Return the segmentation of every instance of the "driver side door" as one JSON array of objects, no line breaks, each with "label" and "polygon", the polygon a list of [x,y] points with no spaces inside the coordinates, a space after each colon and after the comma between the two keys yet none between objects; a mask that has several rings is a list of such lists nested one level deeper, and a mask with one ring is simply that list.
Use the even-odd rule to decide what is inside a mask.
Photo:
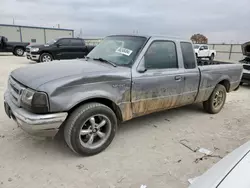
[{"label": "driver side door", "polygon": [[159,41],[153,41],[146,52],[140,63],[144,63],[146,68],[145,72],[133,72],[132,93],[132,110],[134,117],[143,115],[162,110],[171,108],[182,105],[182,92],[184,85],[184,72],[183,68],[179,68],[178,60],[177,56],[176,43],[172,41]]},{"label": "driver side door", "polygon": [[71,48],[70,39],[62,39],[58,40],[58,41],[56,45],[56,49],[55,52],[57,59],[69,59],[71,58],[70,51],[71,53]]}]

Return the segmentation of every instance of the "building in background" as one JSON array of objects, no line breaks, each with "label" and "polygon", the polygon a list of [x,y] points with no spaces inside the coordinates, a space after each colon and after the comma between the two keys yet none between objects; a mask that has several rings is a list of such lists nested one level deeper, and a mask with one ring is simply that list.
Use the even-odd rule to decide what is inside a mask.
[{"label": "building in background", "polygon": [[68,38],[74,37],[74,30],[70,29],[52,28],[39,27],[27,26],[14,25],[0,24],[0,36],[4,36],[8,38],[8,41],[19,42],[28,42],[32,44],[43,44],[53,39],[61,37],[70,37]]}]

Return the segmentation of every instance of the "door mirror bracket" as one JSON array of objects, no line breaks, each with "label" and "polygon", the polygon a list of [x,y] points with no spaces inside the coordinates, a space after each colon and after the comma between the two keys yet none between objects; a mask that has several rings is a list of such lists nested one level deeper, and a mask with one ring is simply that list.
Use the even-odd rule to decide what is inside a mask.
[{"label": "door mirror bracket", "polygon": [[145,58],[143,57],[140,62],[138,68],[137,66],[137,70],[139,73],[143,73],[147,71],[147,68],[145,66]]}]

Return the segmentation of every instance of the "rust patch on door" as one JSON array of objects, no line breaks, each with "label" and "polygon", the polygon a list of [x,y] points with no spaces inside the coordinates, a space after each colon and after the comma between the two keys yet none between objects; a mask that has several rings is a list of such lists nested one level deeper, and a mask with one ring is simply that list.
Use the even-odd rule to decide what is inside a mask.
[{"label": "rust patch on door", "polygon": [[123,121],[125,121],[129,120],[133,118],[132,108],[131,106],[131,102],[127,102],[129,103],[123,103],[119,105],[120,108],[122,113],[122,117]]},{"label": "rust patch on door", "polygon": [[138,101],[132,103],[132,109],[135,116],[135,117],[144,115],[156,112],[173,108],[181,105],[182,101],[183,101],[182,96],[178,95],[174,96],[171,96],[163,98],[159,98],[149,99]]}]

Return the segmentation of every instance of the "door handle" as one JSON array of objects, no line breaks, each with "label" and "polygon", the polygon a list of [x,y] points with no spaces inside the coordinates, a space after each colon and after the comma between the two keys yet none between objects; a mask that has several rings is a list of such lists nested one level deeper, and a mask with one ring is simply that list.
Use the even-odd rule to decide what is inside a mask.
[{"label": "door handle", "polygon": [[182,77],[180,76],[175,76],[175,80],[177,81],[181,81]]}]

